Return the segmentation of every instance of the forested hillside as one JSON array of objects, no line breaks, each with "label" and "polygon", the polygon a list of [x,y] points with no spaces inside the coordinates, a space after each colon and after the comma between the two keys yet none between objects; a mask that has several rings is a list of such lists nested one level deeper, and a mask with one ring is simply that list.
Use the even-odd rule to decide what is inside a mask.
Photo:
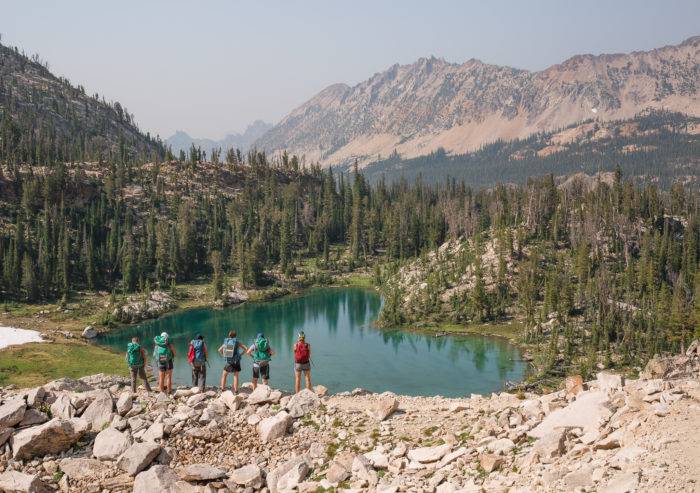
[{"label": "forested hillside", "polygon": [[524,183],[529,177],[550,174],[561,176],[582,172],[592,174],[602,171],[612,171],[619,167],[627,177],[654,182],[668,188],[676,180],[696,186],[700,171],[700,118],[662,111],[646,111],[632,119],[607,122],[585,121],[554,132],[535,134],[526,139],[509,141],[500,141],[487,145],[475,152],[453,155],[440,150],[429,155],[410,159],[403,159],[397,154],[367,166],[362,172],[374,183],[381,177],[388,181],[403,179],[414,181],[418,176],[426,183],[442,182],[449,177],[465,181],[475,187],[490,187],[500,183]]},{"label": "forested hillside", "polygon": [[21,163],[29,163],[35,165],[49,165],[61,162],[85,160],[134,161],[162,159],[166,153],[160,139],[142,134],[135,124],[133,115],[118,102],[107,102],[100,94],[86,95],[84,87],[72,85],[67,79],[54,76],[38,56],[30,58],[16,49],[0,45],[0,161],[12,167]]},{"label": "forested hillside", "polygon": [[[578,176],[557,187],[551,176],[518,186],[471,192],[458,185],[449,185],[436,197],[448,234],[448,242],[413,261],[389,264],[379,276],[387,301],[382,316],[385,325],[476,324],[489,323],[514,324],[524,327],[527,341],[540,347],[536,364],[542,374],[582,374],[585,378],[602,365],[638,366],[660,351],[679,350],[700,334],[700,276],[698,272],[700,222],[698,216],[699,195],[676,184],[666,193],[651,185],[639,187],[621,179],[620,172],[597,177]],[[396,251],[388,250],[389,257],[397,257]]]}]

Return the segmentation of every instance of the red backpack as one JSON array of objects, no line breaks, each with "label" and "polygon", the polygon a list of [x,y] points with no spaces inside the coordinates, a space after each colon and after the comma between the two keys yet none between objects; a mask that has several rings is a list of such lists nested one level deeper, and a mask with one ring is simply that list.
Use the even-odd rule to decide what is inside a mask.
[{"label": "red backpack", "polygon": [[294,349],[295,361],[297,363],[304,364],[309,363],[310,352],[309,348],[309,344],[302,342],[297,342]]}]

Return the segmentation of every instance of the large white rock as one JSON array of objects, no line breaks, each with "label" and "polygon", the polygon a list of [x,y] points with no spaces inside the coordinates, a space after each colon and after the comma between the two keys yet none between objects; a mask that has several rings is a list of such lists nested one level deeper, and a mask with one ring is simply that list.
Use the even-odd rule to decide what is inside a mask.
[{"label": "large white rock", "polygon": [[312,391],[308,389],[304,389],[291,397],[286,407],[290,415],[294,418],[299,418],[316,409],[320,406],[321,402],[320,398]]},{"label": "large white rock", "polygon": [[540,424],[528,432],[528,435],[534,438],[541,438],[551,432],[558,428],[569,427],[576,427],[583,428],[585,432],[598,428],[609,420],[612,413],[606,405],[608,402],[607,392],[599,390],[579,393],[577,399],[564,408],[560,408],[553,411],[543,419]]},{"label": "large white rock", "polygon": [[637,491],[639,480],[639,472],[632,471],[628,472],[621,472],[616,475],[604,486],[597,491],[602,493],[632,493]]},{"label": "large white rock", "polygon": [[91,478],[100,477],[109,467],[108,465],[96,459],[84,458],[67,458],[60,461],[60,468],[69,479],[80,481],[87,478]]},{"label": "large white rock", "polygon": [[106,390],[98,390],[95,398],[85,410],[81,416],[84,419],[90,424],[93,431],[99,431],[103,429],[103,427],[111,422],[113,415],[113,400],[111,394]]},{"label": "large white rock", "polygon": [[515,443],[511,440],[507,438],[503,438],[494,440],[489,443],[486,448],[491,452],[502,455],[504,455],[508,453],[515,447]]},{"label": "large white rock", "polygon": [[438,461],[451,451],[451,446],[448,444],[444,444],[439,446],[429,447],[424,447],[413,449],[408,452],[408,456],[409,460],[421,463],[429,463]]},{"label": "large white rock", "polygon": [[369,460],[364,455],[357,455],[353,460],[351,468],[352,474],[355,478],[366,481],[372,486],[376,484],[378,477]]},{"label": "large white rock", "polygon": [[293,477],[296,475],[292,472],[295,470],[299,473],[306,469],[306,473],[308,473],[308,468],[307,457],[303,455],[302,456],[298,456],[284,462],[267,473],[266,480],[267,487],[270,493],[277,493],[280,491],[287,491],[287,488],[283,488],[282,479],[286,477],[288,473],[290,476],[285,479],[285,484],[293,482]]},{"label": "large white rock", "polygon": [[68,449],[80,439],[87,430],[89,426],[85,420],[78,418],[67,420],[59,418],[54,418],[47,423],[20,431],[13,436],[11,441],[12,445],[13,457],[18,460],[24,460],[48,454],[58,454]]},{"label": "large white rock", "polygon": [[43,493],[51,491],[47,487],[39,478],[38,475],[32,475],[26,474],[16,471],[11,470],[0,474],[0,491],[7,493]]},{"label": "large white rock", "polygon": [[543,463],[548,463],[560,456],[565,452],[566,428],[559,428],[551,431],[542,437],[538,439],[533,448],[533,449]]},{"label": "large white rock", "polygon": [[161,440],[164,435],[164,427],[163,423],[158,422],[154,422],[145,432],[140,438],[144,441],[152,441]]},{"label": "large white rock", "polygon": [[82,333],[82,337],[86,339],[92,339],[97,338],[98,334],[96,330],[93,326],[89,325],[84,328],[84,329]]},{"label": "large white rock", "polygon": [[93,456],[101,460],[115,460],[125,452],[131,446],[131,441],[128,435],[119,431],[111,427],[109,427],[97,434],[93,447]]},{"label": "large white rock", "polygon": [[[234,483],[234,485],[246,488],[250,487],[256,489],[262,485],[262,471],[256,464],[250,464],[237,469],[236,469],[230,473],[229,480]],[[228,488],[234,490],[237,488]]]},{"label": "large white rock", "polygon": [[399,401],[395,396],[387,393],[382,395],[374,405],[367,410],[367,414],[379,421],[384,421],[394,413],[398,408]]},{"label": "large white rock", "polygon": [[212,465],[203,463],[196,463],[185,466],[177,471],[180,478],[186,481],[211,481],[220,479],[226,476],[226,472]]},{"label": "large white rock", "polygon": [[161,465],[155,465],[147,470],[139,473],[135,478],[133,486],[133,493],[152,493],[156,492],[163,493],[172,493],[179,492],[178,486],[179,478],[175,472],[167,466]]},{"label": "large white rock", "polygon": [[437,465],[437,469],[440,469],[451,463],[460,457],[464,456],[468,451],[468,449],[464,447],[460,447],[460,448],[444,456]]},{"label": "large white rock", "polygon": [[27,391],[25,398],[28,407],[37,407],[44,399],[46,393],[44,387],[37,387]]},{"label": "large white rock", "polygon": [[242,395],[234,394],[232,391],[228,390],[223,392],[219,398],[219,400],[225,404],[227,408],[233,411],[238,410],[241,406],[245,399]]},{"label": "large white rock", "polygon": [[36,425],[44,423],[48,421],[49,419],[47,415],[37,409],[32,408],[28,408],[25,412],[22,420],[17,426],[22,428]]},{"label": "large white rock", "polygon": [[272,390],[269,386],[262,384],[257,386],[255,390],[248,396],[247,403],[253,405],[258,405],[263,404],[269,402]]},{"label": "large white rock", "polygon": [[0,407],[0,428],[7,427],[13,427],[22,421],[26,410],[26,404],[24,399],[14,399],[8,401],[1,406]]},{"label": "large white rock", "polygon": [[609,391],[613,391],[621,390],[624,385],[624,378],[622,375],[605,372],[599,372],[597,375],[597,382],[599,390],[608,392]]},{"label": "large white rock", "polygon": [[374,468],[383,469],[387,469],[389,464],[389,459],[388,455],[380,450],[374,450],[363,455],[370,461],[370,462]]},{"label": "large white rock", "polygon": [[258,424],[258,432],[263,443],[267,443],[285,435],[286,431],[292,420],[291,416],[286,411],[282,411],[275,415],[264,419]]},{"label": "large white rock", "polygon": [[119,468],[131,475],[134,476],[149,466],[160,452],[161,446],[152,442],[145,442],[141,443],[135,443],[129,447],[119,459],[118,464]]},{"label": "large white rock", "polygon": [[344,481],[350,477],[352,469],[352,464],[354,459],[354,455],[348,451],[338,454],[331,463],[325,477],[333,484],[335,484]]},{"label": "large white rock", "polygon": [[60,392],[57,396],[55,401],[51,404],[50,408],[52,417],[57,418],[67,419],[71,419],[75,414],[75,410],[71,402],[70,396],[64,392]]},{"label": "large white rock", "polygon": [[294,491],[306,477],[310,470],[308,465],[305,461],[301,461],[291,466],[293,467],[278,479],[276,487],[278,491]]},{"label": "large white rock", "polygon": [[131,410],[133,405],[133,394],[129,391],[123,391],[120,395],[117,401],[116,406],[117,413],[122,416],[123,416]]}]

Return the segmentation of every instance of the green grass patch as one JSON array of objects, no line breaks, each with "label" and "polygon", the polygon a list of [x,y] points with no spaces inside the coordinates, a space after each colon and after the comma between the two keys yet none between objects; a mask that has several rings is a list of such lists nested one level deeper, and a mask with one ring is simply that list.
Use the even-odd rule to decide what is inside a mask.
[{"label": "green grass patch", "polygon": [[434,433],[434,432],[438,430],[438,427],[436,426],[433,426],[423,429],[423,435],[427,437],[431,437]]},{"label": "green grass patch", "polygon": [[371,274],[352,274],[339,280],[338,283],[339,285],[355,287],[369,288],[373,288],[374,286]]},{"label": "green grass patch", "polygon": [[125,375],[129,374],[123,356],[92,344],[56,343],[49,342],[45,343],[32,343],[0,350],[0,385],[14,384],[20,387],[31,387],[41,385],[58,378],[65,377],[77,378],[98,373]]}]

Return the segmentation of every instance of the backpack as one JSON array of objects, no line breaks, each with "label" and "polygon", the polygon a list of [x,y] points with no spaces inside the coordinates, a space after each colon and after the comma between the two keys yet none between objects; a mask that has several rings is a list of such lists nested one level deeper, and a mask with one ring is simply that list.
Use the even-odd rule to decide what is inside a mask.
[{"label": "backpack", "polygon": [[310,351],[309,344],[305,342],[297,342],[294,348],[294,354],[296,363],[304,364],[309,363],[310,357]]},{"label": "backpack", "polygon": [[240,355],[237,338],[225,338],[224,343],[223,355],[225,359],[227,364],[237,364],[240,360]]},{"label": "backpack", "polygon": [[194,363],[202,364],[202,363],[206,362],[206,356],[204,348],[204,343],[201,339],[196,339],[191,341],[191,345],[193,348],[194,356],[194,360],[193,358]]},{"label": "backpack", "polygon": [[144,365],[143,356],[141,350],[141,346],[137,343],[130,342],[127,347],[127,362],[130,367],[139,367]]},{"label": "backpack", "polygon": [[159,364],[164,364],[173,359],[172,353],[170,349],[167,345],[157,345],[155,352],[156,358]]},{"label": "backpack", "polygon": [[258,362],[263,361],[270,361],[269,344],[266,338],[262,337],[255,341],[255,350],[253,353],[253,357],[254,361]]}]

